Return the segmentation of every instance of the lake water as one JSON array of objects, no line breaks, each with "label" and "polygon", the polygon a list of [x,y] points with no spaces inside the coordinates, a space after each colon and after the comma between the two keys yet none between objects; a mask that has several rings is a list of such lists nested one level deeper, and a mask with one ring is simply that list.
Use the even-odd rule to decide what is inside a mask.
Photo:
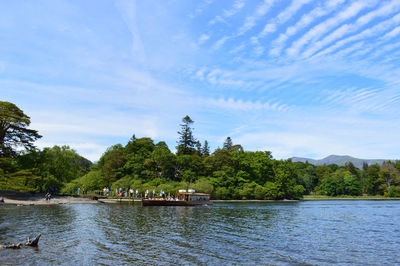
[{"label": "lake water", "polygon": [[289,203],[220,203],[212,206],[190,207],[142,207],[134,203],[114,204],[27,206],[23,207],[9,206],[0,207],[0,244],[23,242],[26,237],[41,232],[42,236],[38,248],[27,247],[17,250],[0,249],[0,265],[43,264],[91,265],[98,264],[114,265],[127,264],[177,264],[224,265],[230,264],[326,265],[335,263],[358,265],[400,265],[400,201],[309,201]]}]

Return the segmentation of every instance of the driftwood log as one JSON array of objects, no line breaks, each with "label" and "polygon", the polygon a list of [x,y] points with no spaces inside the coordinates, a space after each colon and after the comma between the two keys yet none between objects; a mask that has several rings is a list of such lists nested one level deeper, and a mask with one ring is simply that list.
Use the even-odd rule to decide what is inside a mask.
[{"label": "driftwood log", "polygon": [[25,244],[24,245],[20,243],[16,244],[0,245],[0,249],[5,249],[3,248],[10,249],[19,249],[23,246],[28,246],[37,247],[38,245],[39,240],[41,236],[41,233],[39,233],[35,238],[31,240],[28,236]]}]

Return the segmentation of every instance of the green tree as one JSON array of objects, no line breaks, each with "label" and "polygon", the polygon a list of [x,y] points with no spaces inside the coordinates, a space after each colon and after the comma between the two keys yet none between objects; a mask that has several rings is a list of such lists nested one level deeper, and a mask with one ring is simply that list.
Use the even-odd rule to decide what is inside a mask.
[{"label": "green tree", "polygon": [[279,189],[279,191],[276,199],[297,199],[301,198],[305,190],[303,186],[296,184],[296,174],[295,169],[293,165],[290,161],[281,161],[274,167],[275,175],[275,183]]},{"label": "green tree", "polygon": [[227,151],[231,151],[230,150],[233,145],[233,143],[231,137],[228,136],[225,141],[223,145],[223,149]]},{"label": "green tree", "polygon": [[366,176],[365,187],[365,191],[370,195],[377,195],[379,191],[379,188],[381,184],[380,177],[380,167],[378,164],[374,164],[369,166],[365,175]]},{"label": "green tree", "polygon": [[210,151],[208,143],[207,139],[206,141],[205,139],[203,147],[202,152],[203,157],[206,157],[210,155]]},{"label": "green tree", "polygon": [[214,189],[214,187],[209,181],[204,178],[201,178],[194,183],[192,187],[198,192],[206,193],[209,194],[213,193]]},{"label": "green tree", "polygon": [[40,167],[43,167],[42,171],[47,171],[59,181],[62,182],[68,182],[81,176],[87,173],[88,169],[81,165],[82,157],[77,154],[75,150],[72,149],[68,146],[54,146],[51,148],[46,148],[43,150],[45,161]]},{"label": "green tree", "polygon": [[200,141],[196,141],[196,145],[195,143],[197,153],[199,156],[203,156],[203,151]]},{"label": "green tree", "polygon": [[158,178],[162,178],[173,179],[174,172],[174,168],[176,161],[175,156],[169,149],[165,142],[161,141],[162,142],[157,143],[155,147],[149,158],[145,160],[145,166],[151,169],[154,173],[154,177]]},{"label": "green tree", "polygon": [[343,179],[344,183],[345,191],[343,192],[347,195],[350,195],[355,196],[360,195],[362,190],[360,182],[356,175],[349,174],[345,174]]},{"label": "green tree", "polygon": [[122,177],[122,167],[125,165],[126,161],[126,157],[122,145],[115,145],[111,147],[110,147],[102,157],[100,161],[101,170],[108,185],[110,187],[111,183],[116,181],[120,178]]},{"label": "green tree", "polygon": [[187,114],[182,120],[181,129],[178,133],[180,136],[178,143],[177,149],[177,153],[180,154],[189,155],[194,153],[195,151],[194,147],[196,143],[196,141],[193,135],[191,126],[194,122]]},{"label": "green tree", "polygon": [[386,186],[386,191],[387,189],[388,191],[392,184],[396,182],[400,175],[399,172],[394,166],[391,162],[386,162],[382,165],[381,170],[381,177],[385,180]]},{"label": "green tree", "polygon": [[21,146],[27,149],[33,149],[34,147],[33,142],[41,137],[36,130],[26,128],[30,125],[30,117],[28,116],[20,109],[14,104],[9,102],[0,101],[0,157],[14,156],[16,155],[15,148]]}]

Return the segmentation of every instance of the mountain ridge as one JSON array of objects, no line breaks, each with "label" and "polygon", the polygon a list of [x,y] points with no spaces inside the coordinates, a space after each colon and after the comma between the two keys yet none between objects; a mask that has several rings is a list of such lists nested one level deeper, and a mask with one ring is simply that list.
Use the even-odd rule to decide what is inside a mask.
[{"label": "mountain ridge", "polygon": [[[301,162],[305,163],[307,160],[309,164],[318,165],[323,165],[336,164],[340,166],[344,166],[347,162],[351,162],[355,166],[361,169],[363,165],[364,162],[370,165],[376,164],[381,165],[385,162],[390,161],[386,159],[363,159],[357,158],[347,155],[330,155],[326,157],[325,158],[316,160],[317,159],[313,159],[302,157],[291,157],[290,159],[294,162]],[[396,161],[394,160],[390,160],[391,161]]]}]

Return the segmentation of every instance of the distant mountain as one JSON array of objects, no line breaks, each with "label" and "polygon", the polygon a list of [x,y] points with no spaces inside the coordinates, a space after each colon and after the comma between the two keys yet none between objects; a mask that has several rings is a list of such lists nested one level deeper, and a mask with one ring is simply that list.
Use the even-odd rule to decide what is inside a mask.
[{"label": "distant mountain", "polygon": [[364,162],[368,164],[369,165],[377,164],[382,165],[385,161],[389,161],[388,160],[380,159],[360,159],[345,155],[346,156],[335,155],[331,155],[319,160],[309,159],[310,158],[295,157],[289,158],[294,162],[304,162],[308,161],[310,164],[317,165],[323,165],[336,164],[340,166],[344,166],[347,162],[351,162],[355,166],[361,169],[363,165]]}]

